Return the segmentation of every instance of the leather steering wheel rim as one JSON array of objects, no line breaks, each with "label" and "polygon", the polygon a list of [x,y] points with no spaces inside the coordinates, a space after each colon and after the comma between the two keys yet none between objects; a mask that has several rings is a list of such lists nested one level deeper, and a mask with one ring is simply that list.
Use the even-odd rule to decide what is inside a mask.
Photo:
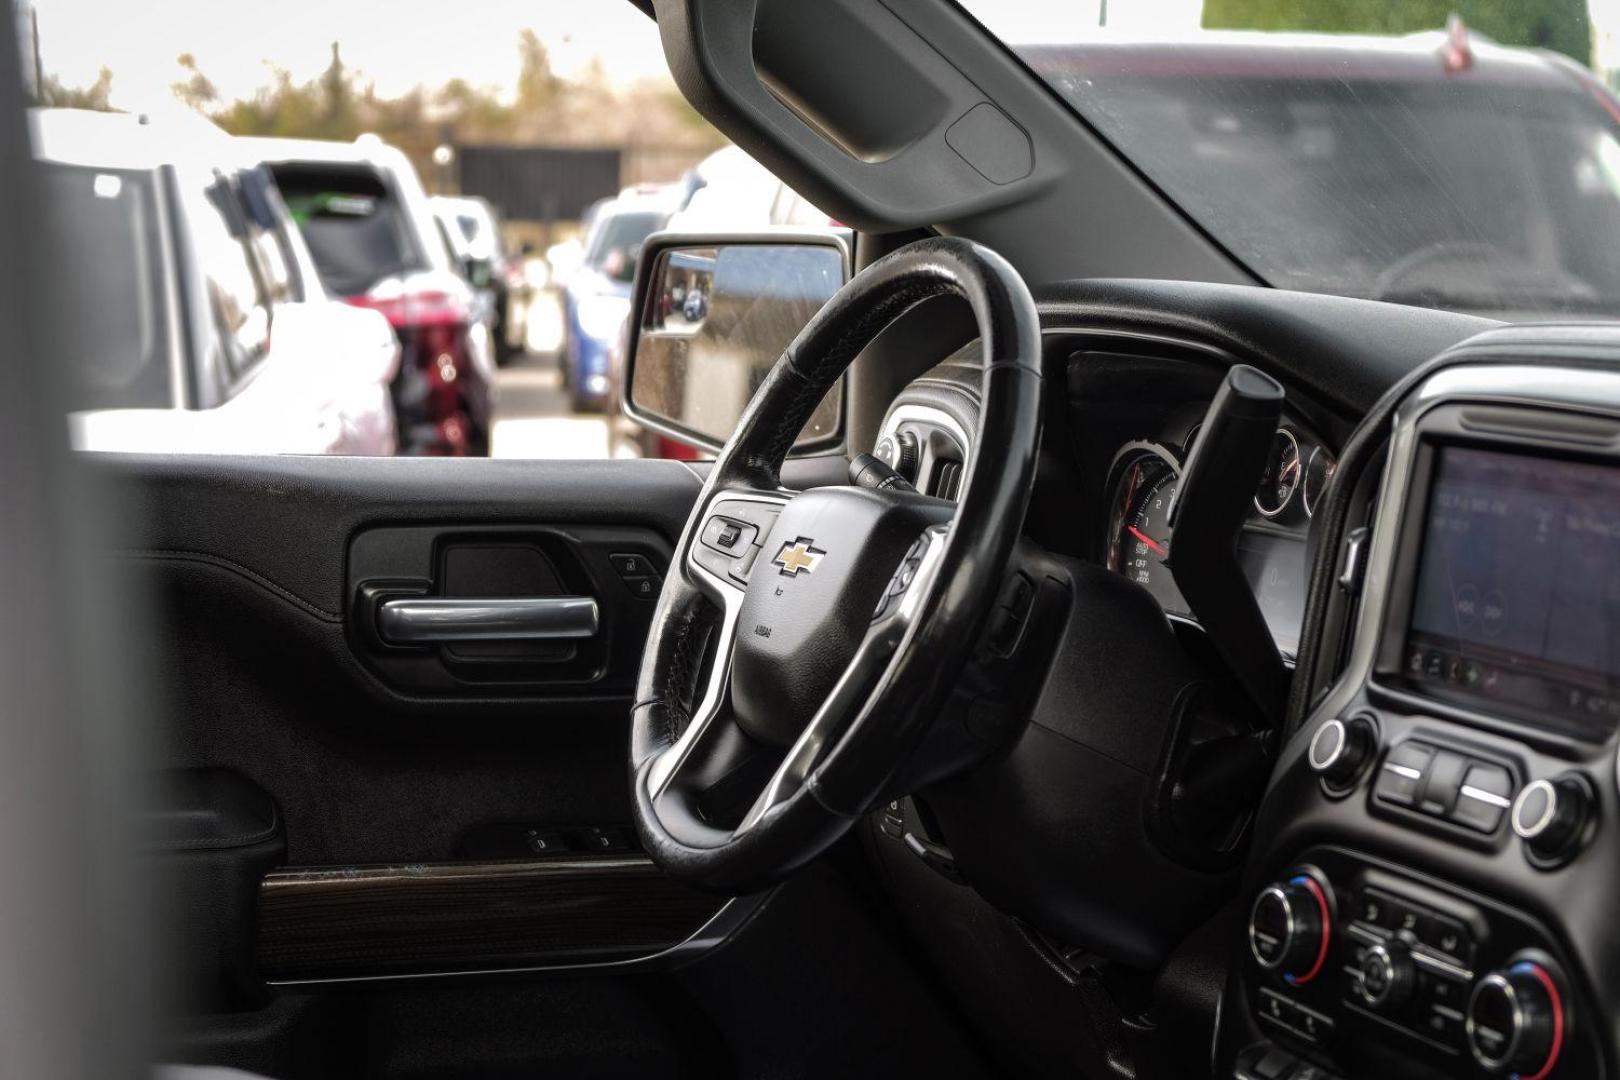
[{"label": "leather steering wheel rim", "polygon": [[[864,269],[822,308],[772,367],[711,470],[687,522],[653,616],[632,712],[630,759],[634,819],[645,851],[664,873],[695,886],[736,895],[772,885],[828,848],[882,796],[923,735],[985,631],[1021,530],[1035,471],[1042,417],[1041,339],[1035,305],[1019,274],[998,254],[963,239],[932,238],[909,244]],[[908,565],[918,578],[890,607],[910,614],[873,617],[873,629],[740,825],[706,821],[703,795],[747,772],[737,749],[750,739],[725,719],[742,605],[783,604],[782,593],[802,587],[769,564],[770,553],[790,543],[795,500],[807,506],[812,494],[835,510],[846,506],[885,523],[883,537],[920,523],[916,541],[897,557],[890,538],[881,570],[895,589]],[[816,489],[799,496],[782,488],[779,469],[799,432],[833,383],[873,338],[918,303],[947,294],[968,302],[978,323],[983,371],[981,420],[956,504],[854,488]],[[780,506],[744,589],[700,568],[693,558],[717,502],[729,498]],[[836,536],[820,558],[856,561],[857,551],[839,550]],[[886,656],[871,643],[881,626],[890,636]],[[703,671],[704,650],[717,639],[713,663]],[[830,716],[835,698],[848,716]],[[927,524],[948,513],[950,525]],[[854,669],[871,662],[859,683]]]}]

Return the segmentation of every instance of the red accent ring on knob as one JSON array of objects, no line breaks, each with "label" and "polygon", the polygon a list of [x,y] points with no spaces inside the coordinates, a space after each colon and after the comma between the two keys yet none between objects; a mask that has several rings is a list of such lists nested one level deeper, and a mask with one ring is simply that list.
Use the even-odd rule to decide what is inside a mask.
[{"label": "red accent ring on knob", "polygon": [[[1323,890],[1314,878],[1306,874],[1301,874],[1291,879],[1290,884],[1298,884],[1309,891],[1319,906],[1321,917],[1321,940],[1315,961],[1308,971],[1298,976],[1290,975],[1284,977],[1290,984],[1297,986],[1306,984],[1315,978],[1323,969],[1330,947],[1333,928],[1328,904]],[[1558,1020],[1561,1025],[1561,1012]]]},{"label": "red accent ring on knob", "polygon": [[1546,1080],[1559,1058],[1565,1033],[1565,1018],[1560,994],[1550,974],[1538,964],[1527,962],[1523,965],[1542,984],[1547,993],[1551,1007],[1553,1027],[1547,1059],[1537,1071],[1529,1075],[1520,1074],[1516,1080]]}]

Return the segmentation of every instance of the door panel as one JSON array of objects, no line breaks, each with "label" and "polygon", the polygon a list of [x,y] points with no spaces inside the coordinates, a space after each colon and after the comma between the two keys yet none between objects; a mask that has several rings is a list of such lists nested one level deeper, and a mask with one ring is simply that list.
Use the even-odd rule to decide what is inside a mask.
[{"label": "door panel", "polygon": [[[960,1041],[961,1024],[917,975],[845,867],[824,864],[770,895],[733,901],[690,893],[659,876],[633,846],[626,772],[627,713],[649,602],[624,584],[611,556],[638,553],[662,569],[699,491],[704,466],[661,461],[543,462],[263,458],[85,457],[122,524],[105,539],[147,613],[139,650],[165,720],[154,762],[174,776],[215,779],[164,787],[254,804],[262,792],[275,806],[252,816],[264,838],[242,853],[222,826],[192,838],[187,823],[226,821],[219,806],[170,807],[165,880],[179,881],[181,937],[159,944],[208,961],[209,985],[190,988],[160,1039],[169,1060],[248,1066],[278,1077],[493,1075],[754,1075],[852,1075],[918,1060],[894,1026],[919,1034],[928,1064],[962,1071],[975,1054]],[[457,642],[395,654],[436,673],[431,686],[400,679],[372,638],[376,611],[362,611],[360,584],[373,579],[401,581],[428,597],[587,595],[601,601],[598,650],[588,664],[565,650],[492,658]],[[843,479],[846,460],[832,456],[789,463],[784,479],[799,488]],[[497,982],[463,976],[506,971]]]},{"label": "door panel", "polygon": [[345,626],[348,554],[356,537],[386,527],[461,526],[461,536],[509,528],[523,535],[633,529],[650,544],[669,545],[678,534],[700,482],[678,463],[649,461],[533,463],[410,460],[106,458],[95,464],[114,481],[138,530],[113,538],[113,546],[153,611],[151,650],[170,719],[161,765],[173,768],[224,767],[241,773],[274,796],[283,817],[290,864],[328,866],[456,858],[460,840],[475,826],[501,821],[589,825],[628,822],[624,722],[643,623],[626,625],[613,663],[593,677],[552,684],[467,681],[426,694],[384,680],[357,651]]},{"label": "door panel", "polygon": [[[238,966],[182,997],[191,1011],[251,1008],[264,1003],[253,984],[621,962],[657,954],[692,936],[726,903],[675,888],[634,848],[625,769],[628,707],[653,601],[628,585],[619,569],[662,571],[701,482],[682,464],[652,461],[542,463],[358,459],[89,458],[123,503],[119,521],[138,523],[108,540],[145,602],[152,681],[166,694],[159,765],[171,777],[226,774],[273,800],[280,865],[261,881],[262,861],[203,859],[218,838],[178,836],[165,852],[166,869],[186,903],[176,947],[225,957]],[[572,598],[596,605],[589,637],[393,645],[381,638],[368,586],[421,598]],[[164,783],[155,796],[168,820],[194,821],[220,808],[163,806],[185,783]],[[241,866],[254,880],[220,882],[221,866]],[[199,926],[226,940],[197,941]]]}]

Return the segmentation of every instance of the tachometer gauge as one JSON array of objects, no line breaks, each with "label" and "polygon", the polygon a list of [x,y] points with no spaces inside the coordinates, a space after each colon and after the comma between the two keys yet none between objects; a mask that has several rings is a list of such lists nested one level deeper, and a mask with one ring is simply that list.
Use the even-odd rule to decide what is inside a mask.
[{"label": "tachometer gauge", "polygon": [[1267,518],[1276,518],[1287,509],[1300,485],[1302,467],[1298,442],[1293,434],[1285,428],[1279,428],[1275,434],[1254,500],[1255,508]]},{"label": "tachometer gauge", "polygon": [[1188,610],[1166,562],[1172,538],[1167,516],[1179,483],[1179,467],[1164,449],[1151,444],[1133,444],[1116,457],[1111,488],[1113,498],[1107,555],[1109,569],[1147,588],[1167,612],[1185,614]]},{"label": "tachometer gauge", "polygon": [[1337,462],[1324,447],[1316,446],[1310,453],[1306,462],[1302,484],[1302,494],[1303,506],[1307,516],[1312,517],[1319,507],[1337,467]]}]

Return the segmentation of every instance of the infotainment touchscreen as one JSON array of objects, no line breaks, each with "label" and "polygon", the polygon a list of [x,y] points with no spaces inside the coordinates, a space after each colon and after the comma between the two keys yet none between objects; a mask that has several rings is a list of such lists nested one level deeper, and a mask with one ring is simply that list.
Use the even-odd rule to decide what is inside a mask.
[{"label": "infotainment touchscreen", "polygon": [[1427,691],[1591,734],[1603,738],[1620,722],[1620,469],[1593,464],[1459,447],[1440,448],[1431,486],[1404,661],[1406,677]]}]

